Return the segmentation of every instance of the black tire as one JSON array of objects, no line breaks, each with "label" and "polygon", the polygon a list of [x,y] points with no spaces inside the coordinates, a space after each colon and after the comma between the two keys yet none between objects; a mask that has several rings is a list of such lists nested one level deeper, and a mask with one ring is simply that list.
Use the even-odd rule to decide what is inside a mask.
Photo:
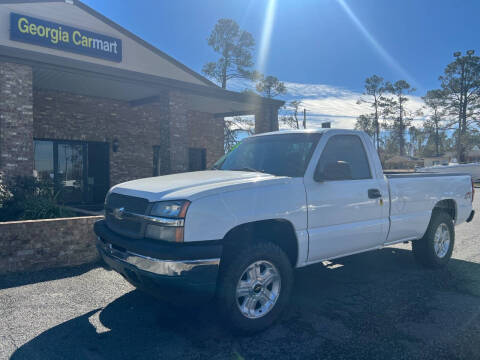
[{"label": "black tire", "polygon": [[[446,266],[450,259],[454,248],[454,225],[451,216],[445,212],[435,210],[433,214],[426,232],[423,238],[412,242],[412,251],[417,262],[423,266],[429,268],[440,268]],[[445,224],[449,232],[450,238],[448,249],[442,257],[438,255],[435,249],[435,234],[437,230],[443,224]]]},{"label": "black tire", "polygon": [[[234,332],[242,334],[250,334],[263,330],[276,321],[287,304],[289,300],[293,283],[293,273],[292,266],[285,252],[273,243],[266,242],[262,242],[246,245],[242,248],[232,252],[222,260],[217,289],[217,300],[223,320]],[[236,289],[241,277],[249,266],[260,261],[265,261],[273,264],[280,277],[280,289],[278,297],[271,310],[257,318],[247,318],[241,311],[237,303]]]}]

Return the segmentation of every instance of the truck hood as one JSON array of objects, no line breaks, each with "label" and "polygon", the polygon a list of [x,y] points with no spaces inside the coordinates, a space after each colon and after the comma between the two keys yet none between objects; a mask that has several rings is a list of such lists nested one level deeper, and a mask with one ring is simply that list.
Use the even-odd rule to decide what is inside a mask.
[{"label": "truck hood", "polygon": [[260,186],[280,182],[280,183],[291,180],[289,177],[280,177],[268,174],[253,172],[216,170],[203,171],[175,174],[134,180],[116,185],[110,191],[116,193],[145,198],[150,202],[166,200],[175,200],[182,199],[191,200],[225,191],[230,191],[247,187]]}]

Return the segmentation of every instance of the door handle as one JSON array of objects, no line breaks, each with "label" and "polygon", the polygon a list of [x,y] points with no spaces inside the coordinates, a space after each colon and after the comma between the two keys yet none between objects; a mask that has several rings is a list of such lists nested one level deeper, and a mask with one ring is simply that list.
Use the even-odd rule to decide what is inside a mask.
[{"label": "door handle", "polygon": [[368,197],[371,199],[381,198],[382,196],[382,195],[378,189],[369,189],[368,192]]}]

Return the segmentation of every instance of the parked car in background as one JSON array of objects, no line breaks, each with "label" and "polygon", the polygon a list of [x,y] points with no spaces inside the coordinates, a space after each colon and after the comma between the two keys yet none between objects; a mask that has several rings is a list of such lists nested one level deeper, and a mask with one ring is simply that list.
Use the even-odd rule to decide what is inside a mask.
[{"label": "parked car in background", "polygon": [[170,175],[132,181],[114,186],[106,197],[106,219],[95,223],[99,251],[106,263],[137,287],[144,289],[156,289],[168,297],[172,289],[189,289],[200,295],[215,295],[219,310],[232,328],[243,333],[263,330],[277,319],[288,302],[293,282],[293,269],[344,256],[377,249],[396,243],[411,241],[413,253],[418,262],[426,267],[437,268],[445,266],[451,257],[454,245],[454,226],[473,219],[472,204],[474,193],[470,174],[409,174],[385,175],[373,144],[365,133],[351,130],[324,129],[317,131],[284,131],[252,136],[216,164],[212,170]]}]

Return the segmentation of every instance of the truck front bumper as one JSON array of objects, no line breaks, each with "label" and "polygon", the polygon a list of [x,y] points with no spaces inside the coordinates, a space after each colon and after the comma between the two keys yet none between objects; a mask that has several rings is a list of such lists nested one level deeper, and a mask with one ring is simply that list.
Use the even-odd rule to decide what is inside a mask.
[{"label": "truck front bumper", "polygon": [[169,298],[185,295],[185,290],[201,297],[211,298],[215,291],[222,247],[219,242],[203,244],[161,244],[157,241],[145,239],[130,239],[113,232],[106,226],[105,221],[101,220],[95,223],[94,230],[97,236],[97,248],[105,263],[120,274],[135,286],[149,292],[158,297]]}]

